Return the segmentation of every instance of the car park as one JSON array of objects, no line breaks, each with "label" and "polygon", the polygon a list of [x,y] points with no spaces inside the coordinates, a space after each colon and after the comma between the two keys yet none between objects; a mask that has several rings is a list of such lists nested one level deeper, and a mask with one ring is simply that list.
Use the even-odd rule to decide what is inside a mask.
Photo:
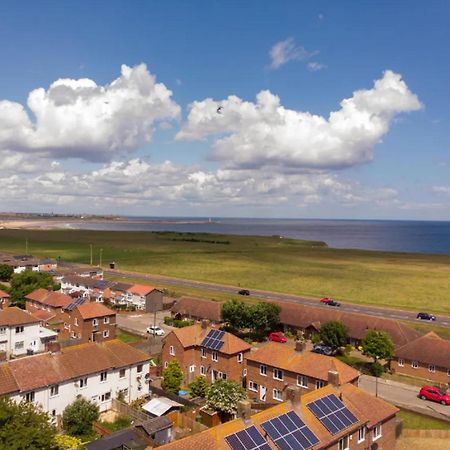
[{"label": "car park", "polygon": [[419,397],[424,400],[429,400],[433,401],[438,402],[444,405],[450,405],[450,395],[446,392],[437,387],[433,386],[423,386],[420,390]]},{"label": "car park", "polygon": [[419,312],[416,317],[418,319],[423,320],[434,321],[436,320],[436,316],[433,315],[428,313],[423,312]]},{"label": "car park", "polygon": [[246,289],[242,289],[238,291],[238,294],[246,296],[249,296],[250,295],[250,291]]},{"label": "car park", "polygon": [[146,330],[147,333],[150,334],[158,336],[163,336],[165,335],[165,331],[161,328],[158,326],[148,326]]},{"label": "car park", "polygon": [[329,356],[333,354],[333,352],[332,348],[323,344],[315,344],[313,347],[312,351],[316,353],[325,355]]},{"label": "car park", "polygon": [[268,339],[271,341],[286,343],[287,342],[287,338],[280,332],[272,332],[271,334],[270,332]]}]

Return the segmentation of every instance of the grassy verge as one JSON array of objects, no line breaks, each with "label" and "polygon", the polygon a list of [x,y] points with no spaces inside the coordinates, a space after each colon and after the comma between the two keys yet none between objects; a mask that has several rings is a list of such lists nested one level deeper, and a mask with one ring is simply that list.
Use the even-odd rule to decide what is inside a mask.
[{"label": "grassy verge", "polygon": [[450,423],[436,419],[413,412],[406,410],[401,410],[397,415],[402,418],[404,427],[406,429],[424,429],[439,430],[450,430]]},{"label": "grassy verge", "polygon": [[450,314],[450,304],[442,293],[450,291],[450,255],[432,255],[334,249],[326,247],[323,243],[302,241],[275,237],[229,236],[209,234],[92,231],[86,230],[0,230],[0,250],[23,254],[27,238],[29,252],[37,256],[59,258],[69,261],[89,263],[90,243],[94,249],[94,264],[98,263],[99,252],[103,248],[103,263],[115,261],[119,269],[158,274],[203,281],[220,283],[316,297],[331,296],[346,302],[397,308],[429,311],[438,314]]},{"label": "grassy verge", "polygon": [[409,322],[405,322],[405,324],[425,334],[431,331],[435,332],[437,334],[442,338],[450,340],[450,328],[441,327],[438,325],[436,325],[428,323],[421,323],[419,322],[415,323]]},{"label": "grassy verge", "polygon": [[126,332],[118,328],[116,330],[116,338],[125,343],[130,344],[136,342],[142,341],[143,339],[142,337],[129,333]]}]

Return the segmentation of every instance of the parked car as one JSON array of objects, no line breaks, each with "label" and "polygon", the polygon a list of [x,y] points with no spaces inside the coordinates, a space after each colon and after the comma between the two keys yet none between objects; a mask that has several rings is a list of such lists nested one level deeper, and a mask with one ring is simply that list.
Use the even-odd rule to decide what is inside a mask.
[{"label": "parked car", "polygon": [[420,390],[419,397],[424,400],[429,400],[438,402],[444,405],[450,405],[450,395],[446,392],[441,390],[437,387],[431,386],[423,386]]},{"label": "parked car", "polygon": [[416,318],[422,320],[434,321],[436,320],[436,316],[432,315],[428,313],[423,312],[419,312]]},{"label": "parked car", "polygon": [[150,334],[158,336],[163,336],[165,335],[165,331],[161,328],[158,326],[148,326],[146,330],[148,334]]},{"label": "parked car", "polygon": [[326,303],[328,306],[339,307],[342,305],[340,303],[332,299],[331,299]]},{"label": "parked car", "polygon": [[268,339],[271,341],[285,343],[287,342],[287,338],[280,332],[271,332],[269,335]]},{"label": "parked car", "polygon": [[316,353],[325,355],[330,356],[334,353],[333,352],[332,348],[327,346],[323,344],[315,344],[313,347],[312,351]]},{"label": "parked car", "polygon": [[238,291],[238,294],[246,296],[249,296],[250,295],[250,291],[246,289],[242,289]]},{"label": "parked car", "polygon": [[320,302],[327,304],[328,304],[328,303],[331,299],[327,297],[323,297],[325,298],[320,299]]}]

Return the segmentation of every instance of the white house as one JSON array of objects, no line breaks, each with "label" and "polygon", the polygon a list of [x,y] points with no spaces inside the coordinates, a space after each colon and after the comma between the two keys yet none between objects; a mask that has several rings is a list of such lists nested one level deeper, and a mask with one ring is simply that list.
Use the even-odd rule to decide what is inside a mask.
[{"label": "white house", "polygon": [[35,317],[30,313],[14,306],[0,310],[0,352],[6,352],[6,359],[12,356],[18,356],[30,353],[37,353],[45,350],[46,343],[52,340],[56,339],[57,333],[42,327],[40,324],[40,319]]},{"label": "white house", "polygon": [[0,395],[6,395],[18,402],[24,400],[41,406],[44,411],[55,417],[61,415],[65,407],[81,396],[98,404],[100,411],[105,411],[111,408],[113,400],[121,391],[127,403],[149,393],[149,356],[143,352],[117,340],[112,340],[101,343],[91,343],[65,348],[57,353],[49,353],[21,358],[4,364],[0,373]]}]

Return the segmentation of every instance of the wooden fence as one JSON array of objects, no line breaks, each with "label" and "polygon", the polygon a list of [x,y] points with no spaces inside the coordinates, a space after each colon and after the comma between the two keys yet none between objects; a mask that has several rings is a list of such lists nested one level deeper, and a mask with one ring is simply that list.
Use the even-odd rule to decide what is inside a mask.
[{"label": "wooden fence", "polygon": [[134,421],[134,425],[138,425],[150,419],[151,416],[128,405],[127,404],[116,399],[112,399],[112,409],[122,415],[130,417]]}]

